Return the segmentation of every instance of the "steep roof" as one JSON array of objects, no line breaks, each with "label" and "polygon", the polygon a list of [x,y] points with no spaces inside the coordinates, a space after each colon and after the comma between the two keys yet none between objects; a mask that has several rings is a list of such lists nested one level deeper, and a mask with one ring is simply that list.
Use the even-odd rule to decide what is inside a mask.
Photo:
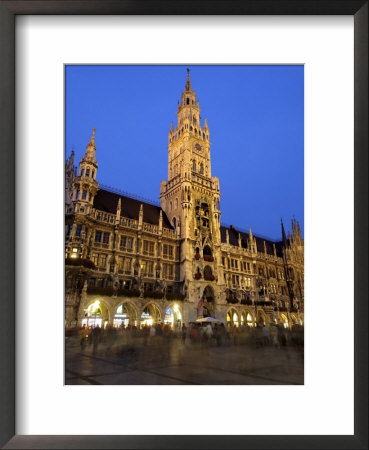
[{"label": "steep roof", "polygon": [[[130,197],[111,192],[104,189],[99,189],[94,199],[94,203],[93,205],[96,209],[110,213],[116,214],[119,197],[121,200],[121,216],[138,220],[139,217],[140,205],[143,204],[143,221],[150,224],[158,225],[161,208],[158,206],[153,205],[144,201],[137,200]],[[164,211],[162,211],[163,223],[163,227],[173,229]]]},{"label": "steep roof", "polygon": [[[232,225],[228,227],[221,225],[221,242],[226,243],[226,230],[228,230],[229,238],[229,243],[234,246],[238,246],[238,233],[241,237],[241,242],[242,248],[248,248],[248,245],[249,233],[237,229]],[[273,244],[276,246],[277,256],[282,257],[282,241],[275,241],[265,238],[254,235],[254,237],[256,240],[257,247],[257,251],[263,253],[264,251],[264,241],[265,241],[267,252],[267,254],[274,255]]]}]

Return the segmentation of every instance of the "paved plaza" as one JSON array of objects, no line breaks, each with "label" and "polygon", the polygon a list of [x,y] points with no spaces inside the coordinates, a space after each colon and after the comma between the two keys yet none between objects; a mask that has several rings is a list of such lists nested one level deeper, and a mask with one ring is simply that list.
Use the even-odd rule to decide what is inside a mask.
[{"label": "paved plaza", "polygon": [[159,346],[154,343],[139,341],[122,345],[112,345],[102,344],[94,351],[92,344],[81,348],[78,338],[73,338],[66,341],[65,384],[70,385],[170,385],[188,384],[193,385],[300,385],[304,383],[304,355],[302,346],[290,345],[278,347],[269,345],[262,346],[225,344],[220,347],[210,342],[205,345],[201,343],[193,344],[187,341],[183,343],[179,338]]}]

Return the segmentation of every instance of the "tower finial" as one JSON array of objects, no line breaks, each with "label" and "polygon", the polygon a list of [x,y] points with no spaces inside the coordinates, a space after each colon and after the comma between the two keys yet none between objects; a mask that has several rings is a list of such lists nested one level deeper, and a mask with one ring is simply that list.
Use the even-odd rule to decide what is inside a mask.
[{"label": "tower finial", "polygon": [[90,139],[90,144],[95,145],[95,136],[96,130],[95,126],[92,130],[92,135]]},{"label": "tower finial", "polygon": [[187,68],[187,76],[185,88],[185,91],[192,91],[190,76],[190,70],[191,69]]},{"label": "tower finial", "polygon": [[287,239],[286,237],[283,221],[281,217],[281,224],[282,232],[282,236],[283,244],[284,248],[287,248]]},{"label": "tower finial", "polygon": [[96,162],[95,153],[96,148],[95,141],[95,137],[96,129],[95,126],[92,130],[92,134],[90,140],[87,145],[86,148],[86,152],[84,158],[90,161]]}]

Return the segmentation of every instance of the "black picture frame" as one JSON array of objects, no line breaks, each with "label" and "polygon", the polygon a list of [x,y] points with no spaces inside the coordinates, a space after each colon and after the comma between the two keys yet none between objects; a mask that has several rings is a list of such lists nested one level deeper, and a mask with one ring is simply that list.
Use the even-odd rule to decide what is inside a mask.
[{"label": "black picture frame", "polygon": [[[197,448],[208,449],[291,449],[368,449],[368,248],[368,0],[212,0],[176,2],[171,0],[84,0],[64,1],[60,0],[24,1],[0,1],[0,150],[1,154],[0,175],[0,224],[1,230],[0,237],[2,256],[0,260],[2,321],[0,327],[0,445],[8,449],[49,449],[54,448],[83,449],[107,448],[116,449],[193,449]],[[354,363],[354,435],[344,436],[249,436],[132,436],[15,436],[15,300],[16,282],[21,283],[15,276],[15,139],[15,16],[21,14],[119,14],[158,15],[179,14],[234,15],[354,15],[354,50],[355,72],[354,107],[355,121],[354,140],[355,190],[354,207],[354,252],[354,302],[355,336]]]}]

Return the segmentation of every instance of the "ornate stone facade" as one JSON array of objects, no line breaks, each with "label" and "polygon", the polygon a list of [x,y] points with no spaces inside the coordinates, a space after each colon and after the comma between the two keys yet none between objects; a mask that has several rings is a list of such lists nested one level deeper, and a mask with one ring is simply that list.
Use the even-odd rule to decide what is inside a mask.
[{"label": "ornate stone facade", "polygon": [[171,321],[174,327],[194,321],[200,316],[212,316],[224,322],[239,325],[248,322],[251,326],[257,322],[283,322],[287,327],[295,323],[303,323],[304,299],[304,245],[298,221],[292,220],[292,234],[286,236],[282,223],[282,240],[275,242],[256,236],[251,232],[221,225],[220,196],[219,179],[211,175],[210,134],[206,119],[201,127],[199,102],[192,88],[188,70],[185,88],[178,106],[176,128],[171,124],[168,139],[168,180],[162,181],[160,188],[160,207],[99,186],[97,179],[98,164],[96,158],[95,129],[77,169],[73,167],[73,153],[66,166],[66,327],[92,322],[118,326],[122,323],[139,326],[156,321]]}]

